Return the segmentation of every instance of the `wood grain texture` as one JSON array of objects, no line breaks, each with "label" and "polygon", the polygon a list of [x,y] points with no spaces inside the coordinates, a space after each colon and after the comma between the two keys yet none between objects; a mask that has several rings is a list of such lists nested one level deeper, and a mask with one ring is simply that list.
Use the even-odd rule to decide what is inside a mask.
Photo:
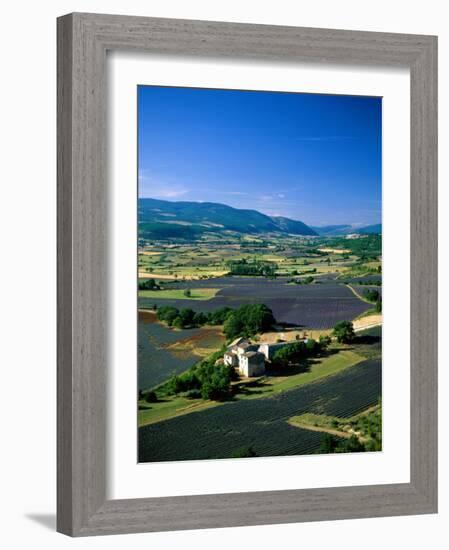
[{"label": "wood grain texture", "polygon": [[[431,36],[379,33],[89,14],[71,14],[58,19],[58,515],[58,531],[74,536],[266,524],[396,515],[431,513],[437,510],[437,130],[437,39]],[[106,501],[106,426],[105,391],[107,379],[107,256],[108,234],[106,155],[106,52],[113,49],[187,56],[269,59],[284,62],[302,61],[409,66],[411,73],[411,478],[410,483],[385,485]]]}]

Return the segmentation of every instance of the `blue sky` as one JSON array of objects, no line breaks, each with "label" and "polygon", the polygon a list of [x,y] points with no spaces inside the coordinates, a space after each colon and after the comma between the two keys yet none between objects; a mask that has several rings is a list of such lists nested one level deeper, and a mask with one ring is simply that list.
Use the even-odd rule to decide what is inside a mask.
[{"label": "blue sky", "polygon": [[269,215],[281,215],[313,225],[350,223],[364,225],[381,222],[381,98],[308,94],[138,86],[138,147],[139,197],[149,197],[174,201],[203,201],[223,203],[237,208],[254,209]]}]

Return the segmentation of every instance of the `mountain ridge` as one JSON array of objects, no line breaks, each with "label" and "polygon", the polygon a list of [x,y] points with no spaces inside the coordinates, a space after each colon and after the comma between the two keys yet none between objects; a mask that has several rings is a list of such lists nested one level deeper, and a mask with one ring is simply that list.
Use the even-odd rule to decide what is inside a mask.
[{"label": "mountain ridge", "polygon": [[256,210],[240,209],[219,203],[208,202],[170,201],[148,198],[140,198],[138,202],[139,216],[139,235],[144,238],[195,238],[206,232],[217,232],[230,231],[240,233],[256,234],[265,233],[276,233],[306,236],[317,236],[316,232],[303,222],[280,216],[271,217]]}]

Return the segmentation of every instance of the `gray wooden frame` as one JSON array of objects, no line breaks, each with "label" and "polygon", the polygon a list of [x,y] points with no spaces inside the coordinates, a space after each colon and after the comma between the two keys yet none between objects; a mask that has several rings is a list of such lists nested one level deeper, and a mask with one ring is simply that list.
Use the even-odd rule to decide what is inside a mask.
[{"label": "gray wooden frame", "polygon": [[[73,536],[189,529],[430,513],[437,512],[437,37],[429,36],[302,28],[75,13],[58,18],[58,483],[57,530]],[[106,500],[106,426],[105,393],[108,359],[106,341],[107,290],[106,255],[107,251],[106,104],[105,60],[107,50],[129,50],[178,55],[406,66],[411,72],[411,483],[351,487],[118,500]]]}]

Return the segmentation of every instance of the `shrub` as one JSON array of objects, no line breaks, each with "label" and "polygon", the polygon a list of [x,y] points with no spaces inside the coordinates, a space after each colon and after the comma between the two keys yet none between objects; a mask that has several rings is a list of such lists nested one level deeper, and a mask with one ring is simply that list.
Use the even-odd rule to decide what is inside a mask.
[{"label": "shrub", "polygon": [[174,327],[180,329],[184,328],[184,326],[182,318],[179,316],[178,316],[173,320],[172,325]]},{"label": "shrub", "polygon": [[156,283],[154,279],[150,278],[149,279],[139,280],[138,285],[139,290],[158,290],[159,288],[158,284]]},{"label": "shrub", "polygon": [[341,321],[334,326],[333,333],[339,343],[349,343],[354,339],[355,335],[353,325],[353,323],[348,321]]},{"label": "shrub", "polygon": [[297,364],[305,355],[306,345],[301,341],[288,344],[282,347],[275,352],[272,359],[273,364],[280,367],[286,367],[292,364]]},{"label": "shrub", "polygon": [[308,356],[312,356],[317,354],[321,351],[321,347],[319,343],[315,340],[311,338],[307,340],[306,345],[306,355]]},{"label": "shrub", "polygon": [[364,297],[369,301],[374,303],[378,301],[380,296],[379,292],[377,290],[373,289],[366,289],[364,293]]},{"label": "shrub", "polygon": [[201,326],[207,323],[208,321],[208,317],[205,313],[201,312],[196,312],[193,317],[193,324],[197,326]]},{"label": "shrub", "polygon": [[178,309],[174,307],[170,306],[163,306],[158,308],[157,312],[157,316],[158,320],[166,322],[170,327],[177,316],[178,317],[179,313]]},{"label": "shrub", "polygon": [[153,391],[149,391],[145,396],[145,401],[148,403],[154,403],[158,401],[157,394]]},{"label": "shrub", "polygon": [[224,324],[228,317],[232,314],[233,310],[227,306],[220,308],[208,314],[208,322],[212,325],[220,325]]},{"label": "shrub", "polygon": [[258,456],[251,445],[248,447],[243,447],[236,450],[232,453],[231,458],[239,458],[256,457]]},{"label": "shrub", "polygon": [[197,389],[191,389],[187,391],[186,391],[184,395],[188,398],[191,399],[198,399],[202,397],[201,390]]},{"label": "shrub", "polygon": [[319,342],[322,348],[325,348],[331,344],[331,337],[326,335],[320,335],[319,340]]},{"label": "shrub", "polygon": [[230,393],[230,383],[234,369],[227,365],[221,364],[215,365],[215,363],[211,360],[201,363],[195,371],[195,373],[201,385],[201,395],[204,399],[221,400],[227,398]]}]

